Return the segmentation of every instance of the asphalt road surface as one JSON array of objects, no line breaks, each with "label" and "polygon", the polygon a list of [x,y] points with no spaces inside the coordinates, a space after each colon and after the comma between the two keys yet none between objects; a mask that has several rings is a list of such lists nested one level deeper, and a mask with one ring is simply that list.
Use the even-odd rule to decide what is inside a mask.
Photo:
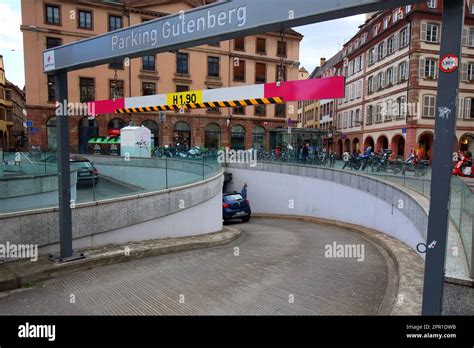
[{"label": "asphalt road surface", "polygon": [[[392,301],[391,288],[388,284],[389,277],[393,277],[393,271],[383,250],[359,234],[341,228],[289,220],[253,219],[249,223],[232,225],[244,231],[239,239],[227,245],[211,248],[170,254],[102,267],[77,273],[35,285],[31,288],[18,290],[0,295],[0,314],[87,315],[272,315],[367,315],[380,313],[380,308],[386,308],[385,296]],[[340,243],[364,245],[364,261],[359,261],[355,258],[330,258],[325,256],[325,246]]]}]

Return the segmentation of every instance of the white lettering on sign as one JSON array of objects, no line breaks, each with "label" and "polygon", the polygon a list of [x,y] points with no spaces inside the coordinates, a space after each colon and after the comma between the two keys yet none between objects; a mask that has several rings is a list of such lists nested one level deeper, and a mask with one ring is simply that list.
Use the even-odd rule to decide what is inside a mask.
[{"label": "white lettering on sign", "polygon": [[128,35],[120,37],[120,33],[111,37],[111,45],[112,51],[117,50],[121,50],[127,48],[139,47],[143,45],[153,46],[157,46],[160,38],[160,33],[162,39],[176,38],[197,32],[204,31],[218,27],[229,25],[235,25],[240,28],[245,25],[247,21],[247,6],[241,6],[241,7],[230,9],[227,11],[221,11],[215,14],[208,10],[206,15],[195,18],[191,18],[187,19],[184,12],[180,13],[178,22],[174,23],[170,21],[165,21],[162,25],[161,32],[156,28],[145,30],[140,29],[131,31]]}]

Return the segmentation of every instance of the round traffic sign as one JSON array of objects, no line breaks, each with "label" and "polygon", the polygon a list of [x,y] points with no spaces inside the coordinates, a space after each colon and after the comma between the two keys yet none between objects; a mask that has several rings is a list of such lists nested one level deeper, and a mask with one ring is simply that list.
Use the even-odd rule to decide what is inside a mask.
[{"label": "round traffic sign", "polygon": [[452,54],[448,54],[444,56],[443,56],[441,60],[440,61],[440,70],[446,73],[450,73],[456,71],[459,66],[459,60],[458,56]]}]

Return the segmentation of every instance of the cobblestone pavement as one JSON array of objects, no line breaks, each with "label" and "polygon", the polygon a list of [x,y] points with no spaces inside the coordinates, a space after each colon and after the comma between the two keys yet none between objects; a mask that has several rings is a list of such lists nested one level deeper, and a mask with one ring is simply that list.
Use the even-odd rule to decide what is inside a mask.
[{"label": "cobblestone pavement", "polygon": [[[387,288],[389,271],[385,253],[381,248],[357,233],[336,227],[288,220],[254,219],[249,223],[232,226],[243,230],[242,237],[230,244],[213,248],[175,253],[108,266],[77,273],[6,294],[0,295],[0,314],[70,314],[143,315],[240,315],[335,315],[339,314],[358,315],[377,314],[383,303]],[[361,263],[355,258],[325,258],[325,245],[334,243],[364,244],[365,258]]]}]

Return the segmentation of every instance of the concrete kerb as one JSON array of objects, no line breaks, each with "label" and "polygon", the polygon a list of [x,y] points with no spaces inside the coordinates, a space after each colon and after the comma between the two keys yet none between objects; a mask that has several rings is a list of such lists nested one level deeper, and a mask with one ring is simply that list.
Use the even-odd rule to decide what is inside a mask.
[{"label": "concrete kerb", "polygon": [[87,258],[76,261],[64,263],[56,263],[49,260],[47,256],[40,256],[36,262],[32,262],[29,260],[21,260],[0,264],[0,292],[11,290],[68,274],[93,268],[120,263],[143,258],[184,251],[214,247],[230,243],[240,237],[241,231],[237,229],[225,226],[222,231],[213,233],[195,236],[163,239],[129,243],[122,245],[110,245],[101,247],[78,250],[78,252],[85,253]]},{"label": "concrete kerb", "polygon": [[385,308],[381,308],[379,314],[384,315],[421,315],[424,266],[423,259],[407,245],[394,238],[375,230],[361,226],[337,221],[305,216],[285,215],[259,214],[253,214],[252,218],[289,219],[340,227],[345,229],[349,229],[367,238],[385,250],[392,260],[394,264],[398,282],[391,282],[395,289],[387,288],[386,295],[395,294],[391,300],[387,298],[384,300]]}]

